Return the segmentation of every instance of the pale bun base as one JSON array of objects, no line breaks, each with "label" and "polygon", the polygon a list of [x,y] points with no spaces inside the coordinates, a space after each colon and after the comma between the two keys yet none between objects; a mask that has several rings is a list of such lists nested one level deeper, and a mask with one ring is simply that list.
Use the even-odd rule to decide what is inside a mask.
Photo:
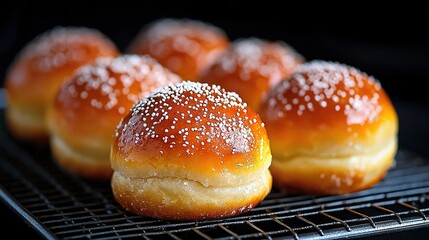
[{"label": "pale bun base", "polygon": [[244,185],[233,187],[205,187],[201,183],[183,178],[167,177],[135,178],[130,178],[122,175],[118,172],[114,172],[112,179],[112,187],[115,198],[126,210],[145,216],[156,218],[172,220],[189,220],[212,219],[220,218],[237,215],[250,210],[264,199],[271,189],[272,179],[270,172],[267,170],[255,181]]},{"label": "pale bun base", "polygon": [[325,157],[297,155],[287,159],[276,157],[273,153],[273,161],[270,168],[274,181],[275,185],[288,190],[317,194],[344,194],[354,192],[368,188],[380,181],[392,165],[397,149],[397,138],[392,138],[377,151],[373,153],[368,154],[329,158]]},{"label": "pale bun base", "polygon": [[49,135],[46,128],[45,121],[44,112],[36,109],[32,109],[32,111],[26,111],[10,104],[6,109],[6,120],[9,130],[13,136],[20,140],[27,141],[34,141],[41,144],[47,144],[49,139]]},{"label": "pale bun base", "polygon": [[58,136],[56,134],[52,134],[50,142],[51,148],[52,153],[55,159],[61,167],[67,171],[72,173],[88,179],[101,180],[110,180],[113,171],[111,168],[109,158],[109,152],[103,155],[98,153],[95,157],[78,151],[77,149],[73,149]]}]

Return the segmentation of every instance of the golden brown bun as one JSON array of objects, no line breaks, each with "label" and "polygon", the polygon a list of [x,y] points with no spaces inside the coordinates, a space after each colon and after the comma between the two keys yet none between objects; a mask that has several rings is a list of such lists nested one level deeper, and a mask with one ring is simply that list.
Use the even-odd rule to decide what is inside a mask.
[{"label": "golden brown bun", "polygon": [[153,23],[144,28],[131,44],[129,50],[130,53],[141,54],[148,54],[153,57],[163,65],[182,77],[182,78],[194,81],[202,70],[208,66],[225,51],[229,43],[228,39],[224,32],[220,29],[207,23],[193,20],[183,19],[163,19]]},{"label": "golden brown bun", "polygon": [[140,101],[118,126],[111,152],[111,164],[115,172],[112,179],[113,193],[118,202],[128,210],[141,215],[165,219],[185,220],[210,219],[236,215],[249,210],[259,203],[271,190],[271,176],[268,169],[271,163],[271,155],[267,135],[259,116],[244,103],[236,93],[227,92],[218,86],[186,81],[176,85],[161,89],[147,98]]},{"label": "golden brown bun", "polygon": [[303,65],[287,80],[282,82],[271,91],[261,106],[261,117],[265,123],[270,139],[273,156],[273,164],[271,170],[276,184],[313,193],[330,194],[341,194],[356,191],[370,187],[381,179],[391,165],[397,149],[397,141],[398,121],[396,113],[388,97],[378,82],[373,78],[352,67],[336,63],[320,61],[313,61]]},{"label": "golden brown bun", "polygon": [[56,96],[49,110],[47,118],[49,130],[51,135],[51,146],[54,156],[63,167],[73,173],[90,178],[106,179],[110,178],[112,172],[109,159],[110,149],[115,128],[123,116],[127,114],[135,102],[148,95],[157,88],[180,82],[180,78],[163,67],[153,59],[147,56],[124,55],[116,58],[100,58],[92,65],[88,65],[81,68],[68,80],[64,84]]},{"label": "golden brown bun", "polygon": [[25,47],[12,64],[6,77],[7,104],[6,115],[7,123],[12,134],[18,138],[24,140],[47,140],[48,136],[45,124],[45,113],[48,105],[61,85],[64,79],[70,76],[80,66],[94,62],[97,57],[104,56],[115,56],[119,53],[113,43],[98,31],[92,29],[68,27],[69,28],[56,28],[38,37]]},{"label": "golden brown bun", "polygon": [[234,42],[228,51],[205,71],[201,75],[197,81],[223,86],[226,90],[238,93],[243,100],[248,103],[251,108],[257,111],[263,98],[270,89],[279,82],[289,76],[304,60],[297,52],[283,42],[269,42],[254,38],[244,39]]}]

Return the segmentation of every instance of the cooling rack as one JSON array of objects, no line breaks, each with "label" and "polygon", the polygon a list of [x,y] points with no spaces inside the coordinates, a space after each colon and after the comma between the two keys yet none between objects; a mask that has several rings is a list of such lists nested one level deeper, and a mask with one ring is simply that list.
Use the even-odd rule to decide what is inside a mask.
[{"label": "cooling rack", "polygon": [[1,109],[0,134],[0,198],[45,238],[78,239],[84,238],[97,239],[119,239],[140,237],[146,239],[235,239],[268,238],[316,239],[360,237],[421,227],[429,225],[427,218],[429,211],[429,161],[404,150],[400,150],[396,157],[396,167],[390,170],[384,180],[371,189],[347,195],[333,196],[293,195],[274,189],[262,203],[246,214],[221,220],[189,221],[184,222],[166,221],[142,217],[124,211],[115,201],[108,183],[86,181],[68,174],[57,167],[48,150],[41,150],[35,147],[19,144],[9,136],[3,118],[5,112]]}]

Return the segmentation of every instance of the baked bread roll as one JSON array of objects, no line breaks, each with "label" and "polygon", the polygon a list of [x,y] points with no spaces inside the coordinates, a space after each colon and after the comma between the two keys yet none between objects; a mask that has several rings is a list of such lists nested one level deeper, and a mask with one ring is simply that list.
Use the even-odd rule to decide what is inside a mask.
[{"label": "baked bread roll", "polygon": [[115,58],[99,58],[95,64],[82,67],[68,80],[64,84],[56,96],[49,110],[47,119],[49,128],[51,149],[54,157],[63,168],[73,173],[87,178],[100,179],[110,179],[112,171],[109,160],[110,154],[110,148],[115,129],[122,117],[126,115],[135,102],[148,95],[157,88],[180,82],[180,78],[163,67],[153,59],[147,56],[125,55]]},{"label": "baked bread roll", "polygon": [[270,192],[272,179],[269,170],[271,159],[269,143],[264,126],[258,115],[245,104],[236,93],[227,92],[218,86],[187,81],[161,89],[137,103],[118,126],[111,150],[111,162],[114,173],[112,179],[112,187],[115,198],[126,210],[145,216],[174,220],[188,220],[211,219],[232,216],[245,212],[256,206]]},{"label": "baked bread roll", "polygon": [[282,80],[288,77],[304,60],[294,49],[282,42],[270,42],[254,38],[242,39],[234,42],[229,50],[213,64],[201,74],[197,81],[223,86],[226,90],[238,93],[243,100],[248,103],[251,108],[257,111],[262,100],[268,91],[275,85]]},{"label": "baked bread roll", "polygon": [[313,61],[303,65],[287,80],[282,82],[272,90],[262,105],[260,113],[269,134],[273,156],[273,162],[271,170],[275,184],[279,186],[297,189],[305,192],[323,194],[341,194],[353,192],[368,188],[378,182],[386,173],[393,161],[397,148],[398,119],[394,107],[378,81],[364,73],[352,67],[336,63],[321,61]]},{"label": "baked bread roll", "polygon": [[8,72],[6,78],[5,86],[7,94],[6,120],[11,133],[19,139],[28,141],[47,142],[48,136],[45,121],[45,115],[46,109],[58,89],[66,78],[71,76],[74,71],[80,66],[94,62],[97,57],[104,56],[115,56],[119,53],[113,43],[106,37],[99,32],[93,29],[71,27],[63,28],[58,27],[38,37],[28,44],[25,47],[15,59]]},{"label": "baked bread roll", "polygon": [[229,43],[227,36],[222,30],[210,24],[198,21],[185,19],[164,19],[156,21],[144,28],[131,44],[129,48],[129,53],[140,54],[148,54],[153,57],[164,66],[168,68],[185,79],[196,81],[197,76],[202,70],[208,66],[225,51]]}]

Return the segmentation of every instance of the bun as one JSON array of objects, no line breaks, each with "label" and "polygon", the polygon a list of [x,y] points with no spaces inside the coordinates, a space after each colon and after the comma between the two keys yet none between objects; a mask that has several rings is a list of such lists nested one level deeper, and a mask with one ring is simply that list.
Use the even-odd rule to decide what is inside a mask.
[{"label": "bun", "polygon": [[188,81],[161,89],[137,103],[118,126],[111,150],[111,162],[114,173],[112,179],[112,188],[116,200],[127,210],[141,215],[163,219],[186,220],[211,219],[232,216],[248,211],[262,201],[271,189],[271,176],[268,169],[271,162],[271,155],[267,135],[259,116],[244,103],[236,93],[227,92],[218,86],[192,82]]},{"label": "bun", "polygon": [[238,93],[243,100],[248,103],[251,108],[257,111],[263,98],[270,89],[279,82],[289,76],[304,60],[297,52],[283,42],[269,42],[254,38],[242,39],[234,42],[228,51],[205,71],[199,77],[198,81],[223,86],[226,90]]},{"label": "bun", "polygon": [[82,67],[64,84],[55,98],[48,112],[48,124],[51,136],[50,141],[53,154],[55,158],[62,167],[73,173],[87,178],[104,179],[110,179],[112,171],[109,160],[111,143],[116,126],[124,115],[125,116],[135,102],[148,95],[157,88],[180,82],[180,78],[160,65],[154,60],[147,56],[125,55],[117,58],[99,58],[95,64]]},{"label": "bun", "polygon": [[112,42],[99,32],[93,29],[69,27],[63,28],[58,27],[38,37],[25,47],[12,64],[6,77],[5,87],[7,92],[7,103],[6,116],[7,124],[12,134],[19,139],[29,141],[47,141],[48,137],[45,121],[45,116],[46,108],[65,79],[70,76],[80,66],[94,62],[97,57],[104,56],[115,56],[119,53]]},{"label": "bun", "polygon": [[357,191],[368,188],[378,182],[385,174],[391,165],[397,149],[397,141],[398,121],[396,113],[388,97],[380,85],[375,79],[352,67],[336,63],[320,61],[313,61],[303,65],[287,80],[282,82],[271,91],[263,103],[260,111],[261,117],[266,125],[270,140],[273,157],[273,163],[271,169],[275,184],[312,193],[325,194],[342,194]]},{"label": "bun", "polygon": [[164,66],[168,68],[185,79],[195,81],[199,73],[221,55],[227,48],[229,41],[225,33],[220,29],[210,24],[198,21],[185,19],[164,19],[152,23],[142,30],[129,47],[129,52],[136,54],[148,54],[153,57]]}]

